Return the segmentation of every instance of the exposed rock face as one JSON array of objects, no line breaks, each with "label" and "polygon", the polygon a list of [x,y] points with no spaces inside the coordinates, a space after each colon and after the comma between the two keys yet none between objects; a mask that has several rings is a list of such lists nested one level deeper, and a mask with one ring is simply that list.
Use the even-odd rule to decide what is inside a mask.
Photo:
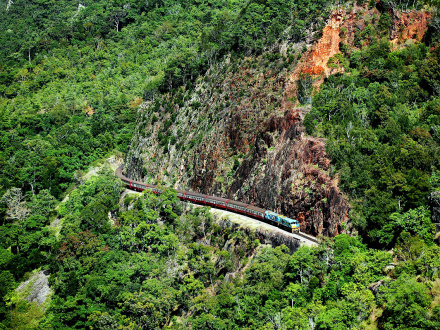
[{"label": "exposed rock face", "polygon": [[339,234],[340,230],[339,223],[348,217],[348,205],[338,188],[329,177],[327,172],[330,162],[325,153],[325,145],[323,140],[311,137],[305,137],[301,128],[302,113],[300,109],[287,111],[283,116],[273,115],[263,123],[264,131],[256,142],[255,152],[252,158],[244,160],[236,174],[237,178],[244,178],[244,180],[236,180],[230,187],[230,191],[235,193],[229,196],[245,202],[264,206],[283,214],[287,214],[299,220],[302,231],[315,235],[333,236]]},{"label": "exposed rock face", "polygon": [[[290,81],[293,85],[289,88],[296,90],[296,83],[299,79],[301,75],[308,74],[315,77],[314,86],[317,87],[329,76],[337,73],[344,72],[345,68],[341,66],[328,67],[329,59],[340,52],[340,46],[341,42],[353,48],[355,33],[364,30],[368,24],[373,23],[374,17],[379,20],[380,14],[378,8],[383,10],[384,4],[379,0],[376,8],[368,9],[368,5],[362,7],[354,5],[351,11],[348,13],[343,10],[338,10],[333,13],[328,23],[322,32],[322,37],[317,41],[316,45],[305,53],[296,69],[290,77]],[[390,36],[390,41],[396,45],[404,42],[408,40],[421,41],[428,29],[428,24],[431,16],[428,12],[415,11],[411,11],[407,13],[402,13],[396,10],[389,9],[388,11],[391,17]]]},{"label": "exposed rock face", "polygon": [[391,33],[391,39],[393,43],[397,43],[400,41],[405,41],[411,39],[418,41],[422,40],[425,34],[428,29],[428,23],[431,16],[428,12],[421,12],[413,11],[408,13],[401,13],[395,12],[393,18]]},{"label": "exposed rock face", "polygon": [[376,296],[379,291],[380,288],[384,285],[385,281],[383,280],[378,280],[380,281],[371,284],[368,288],[372,293]]},{"label": "exposed rock face", "polygon": [[297,68],[291,77],[291,81],[297,81],[301,74],[308,74],[316,76],[321,76],[320,82],[322,82],[324,78],[341,71],[344,69],[335,70],[327,66],[328,61],[331,57],[340,52],[339,48],[339,44],[341,40],[340,34],[340,30],[342,26],[345,12],[339,9],[338,11],[334,12],[329,22],[323,30],[322,36],[315,46],[305,54]]},{"label": "exposed rock face", "polygon": [[24,294],[23,298],[30,302],[30,303],[35,302],[38,306],[42,305],[51,294],[51,290],[48,284],[48,280],[49,276],[45,271],[40,271],[34,275],[28,280],[21,284],[16,290],[20,293]]}]

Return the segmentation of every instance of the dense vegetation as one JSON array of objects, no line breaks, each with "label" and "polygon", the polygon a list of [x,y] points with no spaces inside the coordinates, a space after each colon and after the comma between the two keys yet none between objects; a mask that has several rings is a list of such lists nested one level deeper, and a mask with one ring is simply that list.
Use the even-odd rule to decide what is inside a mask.
[{"label": "dense vegetation", "polygon": [[[348,327],[364,327],[371,323],[370,314],[375,311],[379,324],[388,330],[403,325],[434,329],[440,327],[440,308],[432,301],[440,289],[438,277],[440,248],[432,243],[426,244],[419,238],[403,234],[395,247],[394,258],[400,261],[396,267],[386,267],[393,261],[393,255],[385,251],[369,249],[356,238],[340,234],[334,241],[326,240],[317,248],[302,247],[291,256],[285,247],[272,248],[263,246],[253,237],[224,225],[217,225],[206,208],[184,208],[171,189],[159,196],[153,194],[127,195],[121,206],[117,206],[122,187],[112,172],[102,172],[74,191],[69,199],[57,211],[63,223],[60,234],[64,239],[51,243],[46,239],[47,268],[51,271],[50,283],[54,292],[50,308],[40,320],[40,327],[99,328],[115,328],[119,325],[125,329],[142,328],[187,328],[204,329],[251,328],[264,329],[307,328],[312,324],[319,329],[344,329]],[[38,313],[27,303],[20,301],[14,311],[10,326],[27,328]],[[3,280],[7,287],[13,286],[13,278],[3,271]],[[11,254],[4,252],[6,263],[14,264]],[[48,198],[39,204],[42,210],[49,208]],[[424,283],[416,282],[415,276],[424,277]],[[113,217],[113,227],[108,218],[108,211]],[[379,283],[374,289],[369,288],[370,283]],[[238,270],[244,271],[243,277],[238,276]]]},{"label": "dense vegetation", "polygon": [[323,27],[324,19],[330,12],[330,2],[240,1],[177,2],[173,1],[94,1],[82,3],[75,1],[23,1],[17,0],[6,9],[6,3],[0,11],[0,55],[4,60],[0,65],[0,181],[2,192],[11,187],[19,187],[34,194],[43,189],[48,189],[58,198],[72,181],[74,171],[83,168],[115,148],[125,152],[135,124],[136,108],[145,100],[151,100],[158,93],[189,84],[213,62],[227,53],[247,54],[260,53],[280,40],[297,41],[305,37],[305,26]]},{"label": "dense vegetation", "polygon": [[[339,177],[342,189],[351,199],[353,224],[361,236],[356,238],[343,235],[322,242],[318,248],[303,247],[291,256],[284,247],[263,247],[255,237],[214,222],[207,208],[184,208],[171,189],[160,195],[127,195],[120,204],[123,187],[108,169],[86,181],[82,172],[105,155],[125,153],[136,124],[136,112],[143,101],[151,101],[166,92],[181,97],[178,87],[190,90],[195,79],[225,55],[231,55],[232,64],[245,56],[278,58],[279,44],[316,39],[334,5],[333,1],[232,0],[184,1],[75,1],[17,0],[0,2],[0,298],[0,328],[150,328],[287,329],[304,328],[337,329],[373,327],[388,329],[411,327],[431,329],[440,328],[439,248],[433,244],[434,227],[430,219],[428,195],[440,188],[439,153],[440,134],[439,65],[438,34],[432,26],[429,31],[429,42],[393,49],[386,39],[390,18],[388,8],[408,5],[405,1],[384,2],[382,17],[355,38],[355,49],[343,44],[343,53],[331,61],[345,67],[345,73],[327,79],[312,99],[312,107],[305,119],[306,133],[327,138],[327,150],[333,163],[332,174]],[[53,293],[47,311],[20,298],[15,288],[39,269],[48,270]],[[170,137],[164,135],[161,144],[168,144]]]},{"label": "dense vegetation", "polygon": [[304,121],[309,134],[322,135],[328,139],[327,150],[335,166],[334,170],[340,177],[340,185],[352,198],[355,209],[353,213],[356,226],[369,241],[377,246],[393,247],[401,231],[407,230],[431,241],[433,230],[429,217],[429,197],[432,191],[439,188],[440,124],[439,100],[437,90],[440,83],[438,49],[431,50],[425,44],[411,45],[399,50],[392,51],[390,43],[386,40],[380,40],[372,34],[370,44],[358,51],[346,52],[345,59],[348,72],[342,75],[331,76],[313,98],[313,107]]}]

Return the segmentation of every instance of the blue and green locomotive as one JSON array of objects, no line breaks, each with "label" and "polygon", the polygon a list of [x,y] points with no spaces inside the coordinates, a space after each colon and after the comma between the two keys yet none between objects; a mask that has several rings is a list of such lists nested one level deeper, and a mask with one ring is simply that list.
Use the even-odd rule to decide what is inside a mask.
[{"label": "blue and green locomotive", "polygon": [[288,231],[295,232],[299,232],[299,223],[298,221],[276,213],[272,211],[267,210],[265,213],[265,217],[269,222],[270,220],[273,224],[277,224],[278,226],[288,230]]}]

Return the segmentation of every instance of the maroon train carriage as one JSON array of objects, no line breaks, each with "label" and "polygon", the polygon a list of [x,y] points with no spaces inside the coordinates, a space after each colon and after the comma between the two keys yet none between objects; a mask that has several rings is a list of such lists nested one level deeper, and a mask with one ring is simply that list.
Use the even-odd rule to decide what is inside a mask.
[{"label": "maroon train carriage", "polygon": [[205,205],[205,200],[208,196],[204,194],[192,192],[185,192],[184,197],[183,199],[186,200]]},{"label": "maroon train carriage", "polygon": [[178,198],[182,200],[184,199],[184,194],[185,196],[186,191],[180,190],[176,190],[177,196]]},{"label": "maroon train carriage", "polygon": [[266,210],[252,205],[249,205],[246,209],[246,214],[250,216],[260,220],[264,220],[265,218],[265,214]]},{"label": "maroon train carriage", "polygon": [[246,214],[246,208],[250,205],[240,202],[236,201],[228,200],[226,204],[226,209],[236,212]]},{"label": "maroon train carriage", "polygon": [[229,200],[227,199],[214,196],[207,196],[207,197],[205,200],[205,204],[219,208],[223,208],[224,209],[226,208],[226,204]]},{"label": "maroon train carriage", "polygon": [[[131,188],[138,191],[142,191],[146,189],[147,188],[146,185],[137,181],[131,181],[130,184],[130,188]],[[149,186],[148,188],[150,188]]]},{"label": "maroon train carriage", "polygon": [[141,182],[132,180],[123,175],[122,170],[124,165],[120,165],[115,172],[116,174],[123,182],[127,187],[138,191],[142,191],[146,189],[147,189],[153,192],[153,193],[160,194],[162,193],[162,190],[158,188],[154,185],[148,184]]},{"label": "maroon train carriage", "polygon": [[129,182],[129,188],[139,191],[149,190],[153,192],[153,193],[160,194],[162,193],[162,190],[158,188],[154,185],[143,183],[144,182],[134,181],[133,180]]}]

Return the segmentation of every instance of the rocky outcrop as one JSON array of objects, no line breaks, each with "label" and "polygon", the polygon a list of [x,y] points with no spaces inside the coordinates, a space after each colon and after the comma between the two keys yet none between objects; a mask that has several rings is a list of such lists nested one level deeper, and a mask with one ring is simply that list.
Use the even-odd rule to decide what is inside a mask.
[{"label": "rocky outcrop", "polygon": [[49,286],[48,277],[49,279],[49,274],[44,271],[39,271],[26,281],[21,284],[16,290],[22,297],[30,303],[35,303],[39,306],[45,303],[48,298],[51,294],[51,290]]},{"label": "rocky outcrop", "polygon": [[[430,13],[419,11],[411,11],[404,13],[384,5],[382,1],[379,0],[375,8],[368,9],[368,6],[360,6],[354,5],[349,13],[342,10],[336,10],[332,15],[328,23],[322,31],[322,37],[303,55],[299,64],[291,76],[288,90],[296,91],[298,82],[304,74],[313,76],[313,83],[316,89],[328,76],[346,71],[344,67],[340,62],[329,66],[329,60],[337,54],[341,53],[340,48],[341,43],[347,45],[352,48],[358,48],[354,41],[355,34],[363,31],[369,25],[374,24],[380,19],[381,11],[390,14],[391,22],[389,38],[394,45],[402,44],[408,40],[412,40],[418,42],[422,41],[428,29],[429,21],[431,17]],[[289,94],[293,95],[293,91],[288,91]]]},{"label": "rocky outcrop", "polygon": [[393,14],[391,30],[390,38],[393,43],[400,43],[410,39],[417,41],[422,41],[425,34],[428,29],[428,24],[431,17],[430,13],[424,12],[413,11],[406,13],[402,13],[395,11]]},{"label": "rocky outcrop", "polygon": [[315,46],[305,53],[296,69],[290,77],[291,82],[296,83],[301,76],[306,74],[320,77],[315,82],[315,86],[320,84],[323,80],[331,74],[335,74],[344,70],[343,68],[331,68],[327,65],[330,58],[340,52],[339,47],[341,41],[340,32],[344,21],[345,11],[339,10],[333,13],[328,24],[325,27],[322,32],[322,37],[317,42]]},{"label": "rocky outcrop", "polygon": [[375,297],[378,293],[381,287],[385,285],[385,281],[384,280],[380,280],[376,282],[369,285],[368,289],[372,292]]},{"label": "rocky outcrop", "polygon": [[326,155],[325,144],[322,139],[304,136],[301,126],[302,118],[302,109],[287,110],[284,115],[272,115],[263,125],[265,129],[256,142],[255,152],[252,158],[244,160],[237,172],[236,177],[245,179],[235,181],[230,187],[230,197],[246,202],[264,206],[277,212],[288,215],[300,221],[301,231],[309,233],[315,236],[319,235],[332,236],[339,234],[341,230],[340,223],[348,218],[348,204],[336,185],[331,179],[328,174],[330,162]]}]

